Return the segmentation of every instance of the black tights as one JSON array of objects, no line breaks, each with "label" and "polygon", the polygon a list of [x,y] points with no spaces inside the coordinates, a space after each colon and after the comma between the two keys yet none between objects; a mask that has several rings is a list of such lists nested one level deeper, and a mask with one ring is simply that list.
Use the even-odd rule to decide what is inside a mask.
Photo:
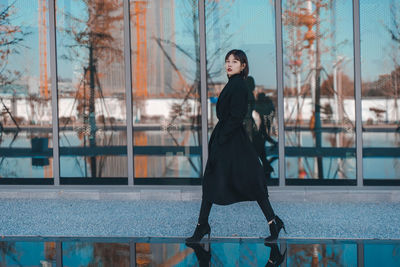
[{"label": "black tights", "polygon": [[[261,209],[264,215],[268,222],[274,219],[275,215],[269,200],[268,198],[264,198],[262,199],[257,201],[257,202]],[[203,199],[201,205],[199,217],[198,222],[200,224],[208,223],[208,220],[212,205],[212,203],[207,201]]]}]

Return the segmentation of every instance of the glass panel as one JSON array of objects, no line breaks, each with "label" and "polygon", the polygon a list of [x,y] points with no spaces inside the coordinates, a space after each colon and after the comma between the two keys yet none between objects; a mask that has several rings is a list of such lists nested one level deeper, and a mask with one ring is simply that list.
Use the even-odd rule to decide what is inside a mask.
[{"label": "glass panel", "polygon": [[49,65],[49,35],[47,1],[29,1],[18,0],[14,1],[1,1],[0,6],[0,131],[0,178],[53,178],[52,165],[52,124],[50,70]]},{"label": "glass panel", "polygon": [[393,244],[364,244],[364,267],[383,266],[400,266],[400,244],[391,243]]},{"label": "glass panel", "polygon": [[228,243],[193,244],[187,245],[179,243],[136,243],[136,262],[137,266],[185,266],[197,266],[209,266],[209,262],[213,266],[265,266],[268,261],[271,249],[259,243]]},{"label": "glass panel", "polygon": [[353,42],[352,1],[318,0],[283,0],[284,92],[284,108],[286,160],[286,178],[345,179],[356,179],[355,152],[355,127],[353,57]]},{"label": "glass panel", "polygon": [[1,242],[0,240],[0,266],[56,266],[56,242],[11,242],[13,241]]},{"label": "glass panel", "polygon": [[126,110],[124,76],[123,39],[123,1],[105,0],[88,1],[82,0],[69,1],[63,0],[57,0],[57,31],[58,89],[60,145],[60,177],[82,177],[86,178],[115,177],[127,177],[126,138]]},{"label": "glass panel", "polygon": [[224,66],[226,53],[232,49],[242,49],[248,57],[250,73],[247,80],[249,93],[248,104],[248,112],[244,122],[246,130],[265,166],[267,178],[278,178],[278,151],[277,147],[278,131],[276,69],[275,24],[274,5],[273,1],[257,0],[247,1],[243,0],[235,1],[206,1],[206,24],[207,58],[208,106],[208,116],[209,137],[218,120],[216,114],[216,105],[219,94],[228,81]]},{"label": "glass panel", "polygon": [[[201,123],[199,47],[198,2],[193,0],[165,0],[137,1],[131,0],[131,11],[132,79],[134,134],[134,165],[136,178],[173,177],[199,178],[202,172],[201,161]],[[181,150],[181,155],[175,153],[176,149]],[[192,149],[197,153],[189,153]]]},{"label": "glass panel", "polygon": [[73,242],[63,242],[62,246],[63,248],[62,254],[63,260],[63,266],[67,267],[78,266],[115,266],[128,267],[130,260],[130,253],[129,244],[121,243],[105,243]]},{"label": "glass panel", "polygon": [[147,266],[195,266],[196,258],[191,249],[187,247],[183,244],[177,243],[136,243],[136,264],[138,267]]},{"label": "glass panel", "polygon": [[288,251],[287,266],[357,266],[357,245],[353,243],[354,244],[329,244],[322,242],[317,244],[288,244]]},{"label": "glass panel", "polygon": [[383,0],[378,3],[374,1],[360,1],[361,55],[362,101],[363,143],[363,173],[365,179],[398,179],[400,175],[400,133],[399,129],[400,111],[399,103],[400,91],[400,12],[400,2],[391,0]]},{"label": "glass panel", "polygon": [[[220,266],[217,264],[223,264],[223,266],[267,266],[268,261],[270,256],[271,249],[261,243],[247,243],[215,243],[211,244],[210,253],[211,251],[211,263],[215,263],[215,266]],[[193,249],[195,252],[199,249],[195,247]],[[201,257],[196,257],[200,261]]]}]

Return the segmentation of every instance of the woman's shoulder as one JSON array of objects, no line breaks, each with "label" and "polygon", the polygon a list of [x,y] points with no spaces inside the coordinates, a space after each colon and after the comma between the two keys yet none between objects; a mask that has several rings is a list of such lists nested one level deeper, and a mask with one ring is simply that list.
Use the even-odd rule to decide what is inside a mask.
[{"label": "woman's shoulder", "polygon": [[247,88],[247,84],[245,80],[242,76],[238,76],[236,77],[235,77],[230,80],[231,84],[231,86],[234,90],[238,90],[243,92],[243,91],[247,93],[248,89]]}]

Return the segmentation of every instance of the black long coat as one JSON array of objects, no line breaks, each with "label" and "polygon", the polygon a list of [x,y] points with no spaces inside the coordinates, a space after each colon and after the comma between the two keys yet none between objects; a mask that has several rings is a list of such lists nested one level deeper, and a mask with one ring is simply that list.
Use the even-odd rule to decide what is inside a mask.
[{"label": "black long coat", "polygon": [[215,204],[226,205],[242,201],[249,201],[261,199],[267,197],[266,179],[263,171],[263,167],[243,125],[243,120],[246,114],[248,105],[248,92],[245,81],[241,75],[237,74],[230,77],[228,82],[220,94],[218,100],[216,108],[217,112],[218,122],[213,131],[208,145],[209,153],[209,157],[206,166],[203,183],[203,199]]}]

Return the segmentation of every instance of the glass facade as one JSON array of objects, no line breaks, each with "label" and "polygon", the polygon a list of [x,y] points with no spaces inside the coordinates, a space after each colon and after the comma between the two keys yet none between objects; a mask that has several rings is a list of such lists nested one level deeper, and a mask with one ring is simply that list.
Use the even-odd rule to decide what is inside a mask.
[{"label": "glass facade", "polygon": [[[252,1],[214,0],[94,0],[40,0],[36,1],[14,0],[0,3],[0,151],[0,184],[200,184],[206,158],[207,140],[217,122],[216,107],[218,96],[227,81],[224,69],[224,56],[230,49],[243,49],[249,58],[250,76],[248,80],[249,108],[244,125],[264,164],[269,170],[267,178],[272,185],[365,185],[400,184],[399,86],[400,82],[399,52],[400,44],[400,4],[393,0],[376,1],[368,0],[256,0]],[[261,133],[264,139],[260,142],[254,142]],[[56,23],[50,23],[53,13]]]}]

